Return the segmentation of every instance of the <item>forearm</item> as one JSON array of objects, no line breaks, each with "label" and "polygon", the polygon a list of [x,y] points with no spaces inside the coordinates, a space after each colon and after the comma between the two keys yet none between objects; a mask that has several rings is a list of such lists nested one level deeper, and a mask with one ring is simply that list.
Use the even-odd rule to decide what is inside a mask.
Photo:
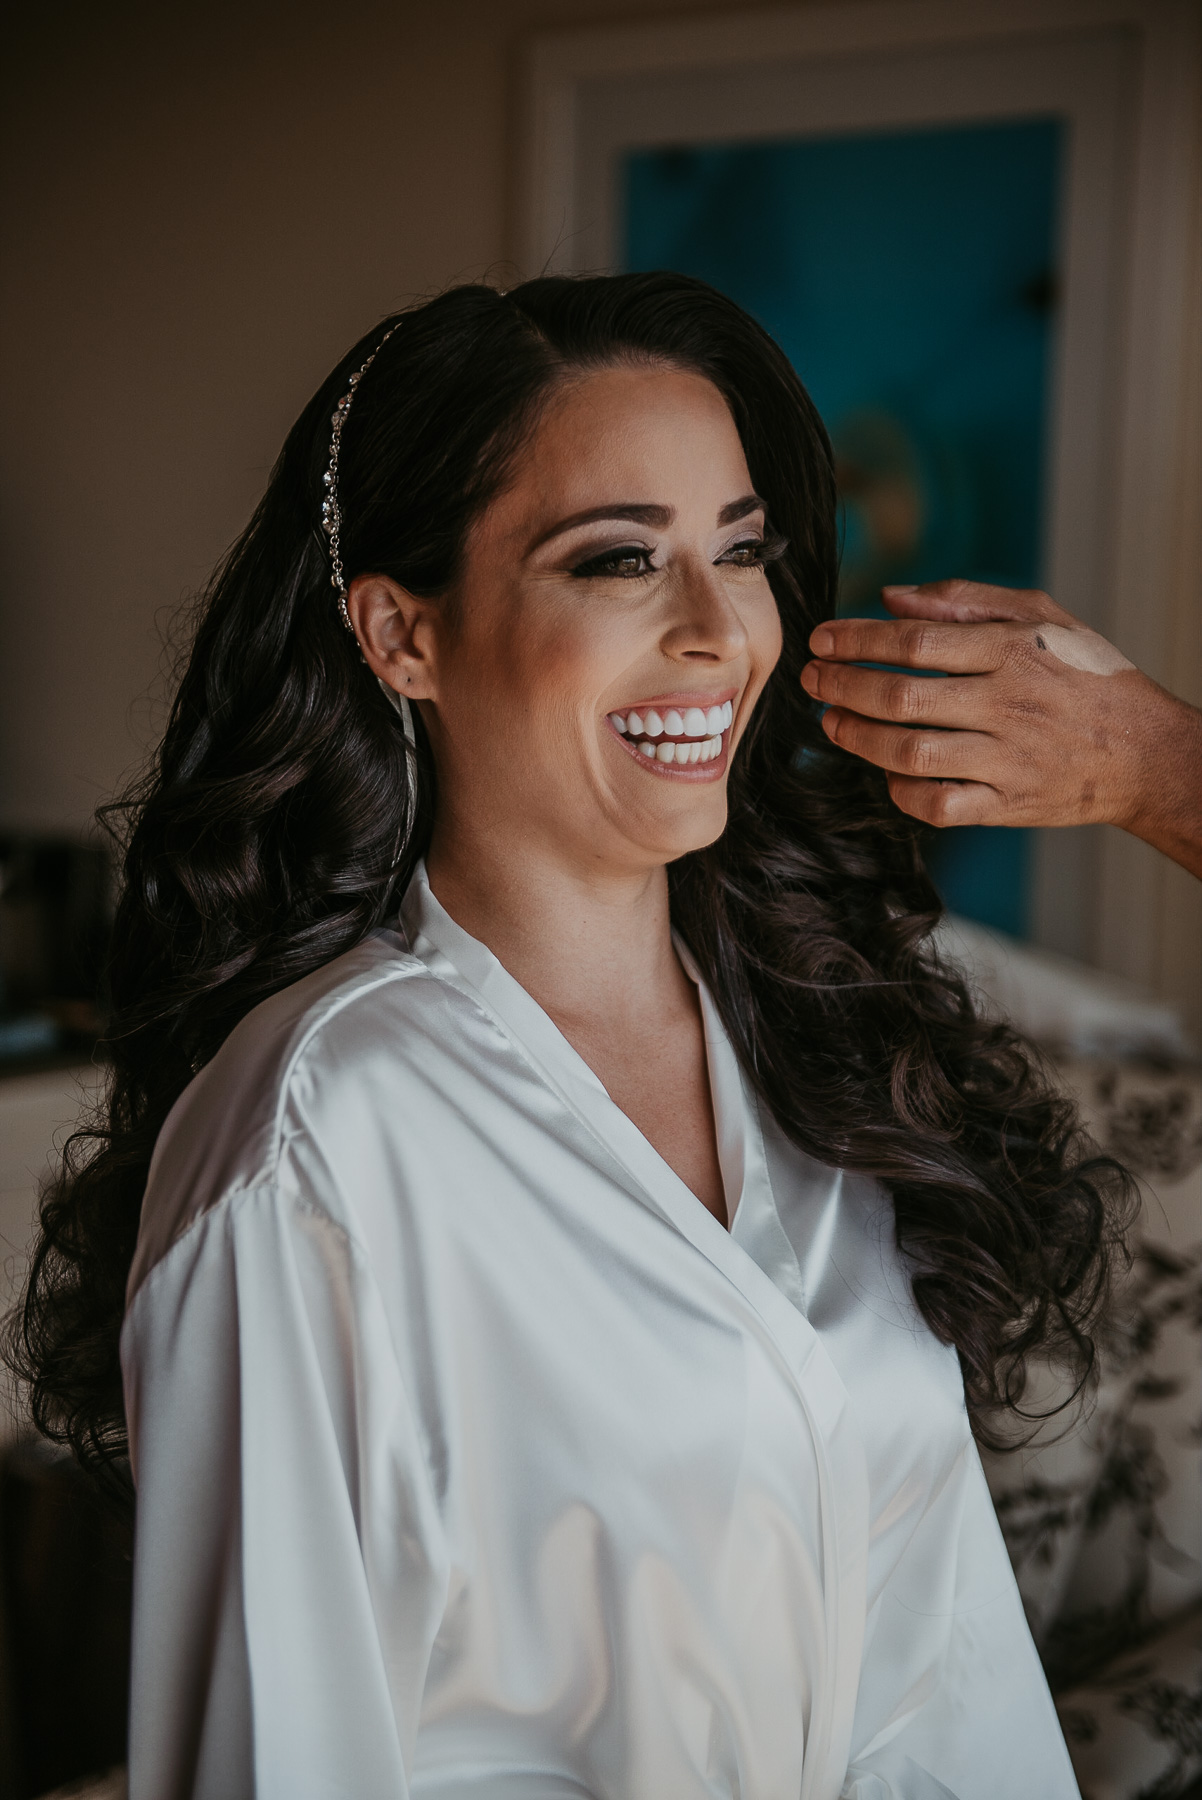
[{"label": "forearm", "polygon": [[1140,778],[1129,809],[1114,821],[1202,879],[1202,712],[1158,687],[1159,702],[1141,735]]}]

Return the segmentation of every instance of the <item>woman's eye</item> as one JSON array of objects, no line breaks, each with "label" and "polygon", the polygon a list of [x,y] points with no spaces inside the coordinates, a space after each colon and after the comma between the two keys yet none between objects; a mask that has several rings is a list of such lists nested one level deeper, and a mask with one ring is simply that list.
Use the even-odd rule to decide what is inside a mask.
[{"label": "woman's eye", "polygon": [[576,566],[572,572],[577,577],[614,577],[626,579],[638,578],[653,572],[649,551],[640,546],[622,546],[590,559]]},{"label": "woman's eye", "polygon": [[787,547],[787,540],[775,533],[770,533],[766,537],[744,540],[734,545],[717,560],[737,567],[762,568],[779,558]]},{"label": "woman's eye", "polygon": [[738,566],[749,567],[759,566],[762,560],[761,556],[762,544],[760,540],[750,540],[733,546],[718,560]]},{"label": "woman's eye", "polygon": [[772,562],[773,545],[761,538],[745,538],[742,544],[732,544],[730,549],[718,558],[718,562],[732,563],[736,569],[762,569],[766,562]]}]

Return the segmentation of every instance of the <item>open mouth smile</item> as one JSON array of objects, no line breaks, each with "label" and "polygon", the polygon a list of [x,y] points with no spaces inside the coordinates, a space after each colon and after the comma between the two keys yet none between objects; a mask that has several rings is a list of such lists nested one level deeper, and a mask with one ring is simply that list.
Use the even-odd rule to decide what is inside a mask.
[{"label": "open mouth smile", "polygon": [[654,707],[607,715],[609,724],[632,754],[659,772],[708,765],[707,773],[718,773],[712,765],[724,763],[728,733],[733,721],[733,702],[728,700],[704,708],[700,706],[668,707],[661,711]]}]

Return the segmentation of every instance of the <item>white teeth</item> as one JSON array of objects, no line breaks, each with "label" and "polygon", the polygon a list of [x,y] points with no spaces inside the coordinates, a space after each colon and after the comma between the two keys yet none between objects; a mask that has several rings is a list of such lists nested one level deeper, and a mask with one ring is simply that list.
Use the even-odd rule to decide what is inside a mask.
[{"label": "white teeth", "polygon": [[733,723],[733,704],[728,701],[722,705],[715,704],[706,709],[696,706],[688,707],[683,714],[676,708],[669,709],[663,717],[653,708],[642,714],[632,710],[625,715],[614,713],[609,715],[610,722],[619,733],[635,738],[664,736],[697,740],[718,736]]},{"label": "white teeth", "polygon": [[723,737],[718,734],[705,739],[674,742],[665,739],[657,744],[643,738],[631,746],[649,760],[655,760],[665,766],[688,766],[711,761],[722,754]]}]

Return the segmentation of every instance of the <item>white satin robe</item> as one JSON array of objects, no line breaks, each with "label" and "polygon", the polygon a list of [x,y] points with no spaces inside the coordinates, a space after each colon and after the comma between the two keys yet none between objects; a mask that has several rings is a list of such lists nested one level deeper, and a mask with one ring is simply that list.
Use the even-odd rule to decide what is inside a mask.
[{"label": "white satin robe", "polygon": [[420,869],[404,904],[405,936],[387,930],[254,1009],[177,1102],[156,1146],[130,1285],[122,1355],[138,1494],[130,1800],[763,1800],[1076,1800],[1075,1784],[971,1439],[955,1353],[937,1343],[914,1308],[882,1190],[801,1155],[755,1103],[703,984],[701,988],[721,1165],[733,1226],[725,1231],[651,1147],[536,1003],[435,901]]}]

